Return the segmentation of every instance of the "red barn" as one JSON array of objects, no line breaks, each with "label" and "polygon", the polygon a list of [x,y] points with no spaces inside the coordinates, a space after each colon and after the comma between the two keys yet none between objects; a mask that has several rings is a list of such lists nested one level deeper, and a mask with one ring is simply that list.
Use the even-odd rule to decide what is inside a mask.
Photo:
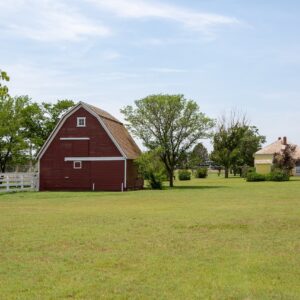
[{"label": "red barn", "polygon": [[82,102],[80,102],[63,116],[43,146],[38,154],[39,172],[39,190],[43,191],[48,190],[97,190],[118,191],[130,189],[141,189],[143,186],[143,181],[138,176],[137,169],[133,161],[142,153],[122,123],[108,113],[100,109]]}]

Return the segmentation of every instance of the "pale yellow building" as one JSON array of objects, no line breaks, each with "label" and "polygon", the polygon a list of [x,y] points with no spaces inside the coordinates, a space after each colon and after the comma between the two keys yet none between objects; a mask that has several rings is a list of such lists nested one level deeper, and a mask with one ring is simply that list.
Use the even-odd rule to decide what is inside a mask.
[{"label": "pale yellow building", "polygon": [[[275,142],[263,148],[257,152],[256,152],[254,156],[255,160],[255,164],[256,172],[262,174],[266,174],[270,172],[273,164],[273,161],[275,153],[279,153],[280,152],[286,147],[287,143],[287,139],[285,136],[284,138],[280,138]],[[296,168],[293,171],[293,175],[298,176],[300,176],[300,148],[298,145],[296,149],[295,158],[298,160]]]}]

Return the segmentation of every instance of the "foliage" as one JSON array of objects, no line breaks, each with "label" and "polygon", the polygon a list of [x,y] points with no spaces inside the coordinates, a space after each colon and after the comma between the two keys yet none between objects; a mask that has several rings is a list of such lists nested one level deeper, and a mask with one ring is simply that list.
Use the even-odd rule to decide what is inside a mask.
[{"label": "foliage", "polygon": [[51,133],[62,116],[64,114],[71,108],[75,105],[74,101],[73,100],[63,99],[64,100],[59,100],[55,103],[49,103],[43,102],[41,106],[40,105],[41,112],[43,116],[42,123],[42,137],[44,141],[46,140]]},{"label": "foliage", "polygon": [[0,171],[4,173],[8,164],[18,164],[22,163],[27,160],[26,149],[28,148],[28,144],[24,136],[26,129],[24,126],[24,120],[25,116],[24,111],[27,105],[29,104],[28,99],[21,97],[11,98],[13,97],[1,97],[0,100]]},{"label": "foliage", "polygon": [[213,138],[213,144],[214,148],[210,158],[225,168],[225,177],[228,178],[230,168],[233,169],[234,173],[242,173],[242,167],[245,165],[253,166],[254,159],[253,156],[256,151],[261,147],[261,145],[265,140],[264,136],[259,135],[258,129],[254,126],[250,126],[247,121],[245,116],[238,116],[233,111],[228,121],[224,115],[219,121],[217,131]]},{"label": "foliage", "polygon": [[289,181],[290,179],[290,178],[289,174],[284,171],[280,169],[274,169],[272,172],[266,175],[260,174],[253,171],[248,172],[246,176],[246,180],[249,182],[262,181],[279,181],[277,182],[284,181]]},{"label": "foliage", "polygon": [[283,171],[287,174],[289,175],[293,169],[296,165],[296,161],[295,157],[296,147],[295,145],[294,145],[289,144],[285,145],[282,151],[278,153],[275,153],[273,161],[273,165],[275,169],[279,169]]},{"label": "foliage", "polygon": [[163,181],[167,179],[166,174],[166,172],[163,164],[160,159],[159,154],[159,150],[154,150],[152,151],[145,152],[134,162],[137,164],[140,176],[145,179],[148,180],[148,185],[153,189],[162,189],[163,185]]},{"label": "foliage", "polygon": [[192,180],[191,179],[191,172],[188,170],[179,170],[178,173],[178,177],[180,181]]},{"label": "foliage", "polygon": [[11,97],[8,93],[8,88],[1,82],[10,80],[5,72],[0,71],[0,171],[5,172],[8,164],[12,166],[27,163],[33,163],[34,157],[38,150],[44,143],[54,128],[62,114],[66,112],[70,107],[74,106],[74,102],[70,100],[60,100],[55,103],[45,103],[40,104],[32,102],[28,96]]},{"label": "foliage", "polygon": [[256,172],[256,168],[254,167],[244,166],[242,169],[242,176],[240,177],[246,178],[249,173],[254,173]]},{"label": "foliage", "polygon": [[6,72],[1,70],[0,68],[0,99],[2,99],[8,96],[9,96],[8,93],[8,88],[5,84],[4,82],[8,82],[10,79]]},{"label": "foliage", "polygon": [[199,167],[201,168],[197,168],[195,173],[195,177],[198,178],[206,178],[208,175],[208,168],[204,167]]},{"label": "foliage", "polygon": [[209,130],[213,127],[214,122],[200,111],[198,106],[195,101],[185,99],[183,95],[152,95],[140,100],[135,101],[135,106],[127,106],[120,111],[125,115],[125,119],[129,124],[128,126],[133,135],[141,139],[143,144],[150,150],[161,148],[160,157],[168,173],[170,186],[173,186],[174,171],[175,167],[190,148],[201,139],[209,136]]},{"label": "foliage", "polygon": [[272,172],[267,175],[267,180],[270,181],[279,181],[277,182],[284,181],[289,181],[290,179],[289,173],[280,169],[273,169]]},{"label": "foliage", "polygon": [[248,173],[246,178],[247,182],[255,182],[266,181],[266,177],[265,175],[254,172],[250,172]]},{"label": "foliage", "polygon": [[188,158],[189,162],[189,167],[193,168],[198,166],[202,163],[203,163],[209,159],[208,151],[206,147],[201,143],[198,143],[193,149]]}]

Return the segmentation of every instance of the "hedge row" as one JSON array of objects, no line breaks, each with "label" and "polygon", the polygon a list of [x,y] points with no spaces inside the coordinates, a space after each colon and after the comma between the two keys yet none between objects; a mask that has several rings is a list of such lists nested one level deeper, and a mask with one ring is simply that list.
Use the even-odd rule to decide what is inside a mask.
[{"label": "hedge row", "polygon": [[290,175],[285,172],[281,170],[275,170],[270,173],[266,175],[261,174],[254,172],[248,172],[247,176],[246,178],[247,182],[251,182],[268,181],[274,181],[278,182],[283,181],[289,181],[290,179]]}]

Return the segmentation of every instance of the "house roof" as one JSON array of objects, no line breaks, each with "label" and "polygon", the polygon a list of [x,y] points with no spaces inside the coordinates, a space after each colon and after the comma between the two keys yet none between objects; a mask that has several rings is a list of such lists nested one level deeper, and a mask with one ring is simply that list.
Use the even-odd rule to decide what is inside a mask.
[{"label": "house roof", "polygon": [[283,145],[281,140],[277,140],[277,141],[269,145],[268,145],[257,152],[254,154],[263,154],[268,155],[268,154],[272,155],[276,153],[281,151],[283,149],[284,145]]},{"label": "house roof", "polygon": [[84,103],[85,106],[87,106],[95,112],[102,120],[109,131],[123,151],[128,159],[136,159],[141,153],[141,151],[125,127],[124,124],[107,112],[101,109],[91,105]]},{"label": "house roof", "polygon": [[[255,155],[274,155],[274,154],[279,152],[285,148],[285,146],[282,139],[278,139],[278,140],[269,145],[268,145],[257,152],[256,151]],[[300,147],[297,145],[294,146],[296,146],[295,157],[300,159]],[[295,144],[291,144],[293,145]]]}]

